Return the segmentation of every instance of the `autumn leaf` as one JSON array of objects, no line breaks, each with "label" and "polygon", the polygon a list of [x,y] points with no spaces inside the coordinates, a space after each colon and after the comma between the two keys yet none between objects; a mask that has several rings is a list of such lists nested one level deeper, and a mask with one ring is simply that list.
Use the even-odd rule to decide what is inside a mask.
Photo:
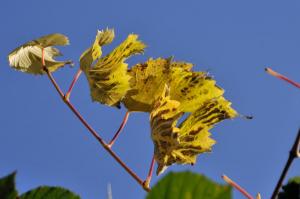
[{"label": "autumn leaf", "polygon": [[128,73],[131,76],[130,85],[131,88],[126,95],[123,101],[126,108],[130,111],[150,112],[152,108],[153,101],[161,95],[163,91],[165,85],[170,77],[170,59],[162,59],[164,58],[152,59],[152,58],[145,62],[146,63],[141,63],[137,64],[130,69]]},{"label": "autumn leaf", "polygon": [[[180,105],[179,101],[171,100],[169,94],[169,87],[165,86],[161,96],[156,99],[154,103],[153,108],[150,114],[151,137],[153,141],[154,145],[154,156],[156,161],[158,165],[157,171],[157,175],[161,173],[166,167],[170,161],[173,152],[179,144],[178,136],[179,128],[176,127],[177,120],[183,113],[178,109]],[[173,160],[169,165],[175,161]]]},{"label": "autumn leaf", "polygon": [[172,70],[170,85],[170,92],[171,98],[180,102],[181,104],[181,110],[185,112],[192,112],[194,111],[205,102],[210,99],[216,98],[222,96],[225,91],[218,86],[217,87],[215,80],[213,79],[204,72],[196,72],[188,71],[180,67],[173,67]]},{"label": "autumn leaf", "polygon": [[[98,34],[94,43],[90,50],[86,50],[81,57],[81,68],[84,72],[88,80],[90,87],[91,96],[93,101],[96,101],[109,106],[113,106],[120,107],[120,102],[130,88],[129,82],[131,77],[127,73],[127,63],[124,61],[129,57],[136,54],[141,54],[144,50],[145,44],[138,40],[138,35],[131,34],[117,47],[110,53],[103,57],[101,57],[101,45],[107,44],[112,41],[114,36],[113,31],[109,30],[97,33]],[[92,64],[95,60],[96,64]]]},{"label": "autumn leaf", "polygon": [[163,172],[166,167],[175,163],[180,164],[195,164],[197,155],[202,153],[211,151],[211,147],[215,144],[214,140],[210,138],[210,134],[209,130],[217,123],[223,120],[235,117],[237,114],[230,106],[231,103],[222,97],[208,99],[185,119],[180,125],[176,125],[179,118],[183,113],[182,107],[179,101],[171,99],[171,95],[169,93],[169,87],[165,87],[160,97],[155,100],[153,108],[150,114],[151,130],[151,136],[154,144],[155,152],[154,150],[155,159],[158,164],[157,173],[158,175]]},{"label": "autumn leaf", "polygon": [[161,58],[150,59],[144,63],[135,64],[129,71],[129,75],[132,77],[130,81],[131,90],[128,91],[123,101],[126,108],[130,111],[150,112],[152,108],[153,102],[156,98],[160,96],[165,84],[168,83],[170,88],[170,92],[171,98],[180,102],[182,111],[185,112],[193,112],[208,99],[219,97],[223,95],[224,90],[217,86],[215,80],[213,79],[204,72],[198,72],[190,71],[193,65],[190,63],[179,61],[173,61],[171,57],[167,59]]},{"label": "autumn leaf", "polygon": [[60,46],[69,44],[69,40],[65,35],[57,33],[53,33],[55,34],[50,34],[28,42],[22,45],[11,52],[8,56],[9,63],[11,67],[22,72],[33,74],[44,74],[45,72],[42,65],[42,49],[44,49],[45,68],[46,66],[50,72],[53,72],[67,64],[72,64],[72,61],[56,61],[54,58],[62,55],[58,49],[52,46]]},{"label": "autumn leaf", "polygon": [[[183,71],[189,71],[192,67],[192,63],[181,62],[177,62],[173,61],[172,57],[166,59],[164,58],[150,59],[144,63],[139,63],[134,66],[129,70],[129,74],[131,77],[130,83],[131,89],[127,93],[123,101],[126,108],[130,111],[150,112],[152,110],[152,106],[155,99],[161,96],[162,92],[164,88],[165,84],[170,82],[172,77],[171,73],[173,68],[179,68]],[[171,90],[176,88],[170,87]]]},{"label": "autumn leaf", "polygon": [[[130,84],[131,88],[127,93],[122,102],[129,111],[133,111],[150,112],[151,134],[155,149],[154,154],[156,162],[158,163],[157,174],[160,174],[166,167],[175,163],[180,164],[195,164],[197,155],[206,152],[210,152],[215,141],[210,138],[211,135],[209,131],[215,124],[223,120],[237,116],[237,113],[229,106],[232,104],[223,97],[224,90],[217,85],[214,79],[209,76],[206,72],[198,72],[191,71],[193,65],[185,62],[174,62],[171,57],[167,59],[161,58],[156,59],[150,59],[144,63],[140,63],[132,67],[129,71],[131,78]],[[181,124],[177,125],[178,119],[185,113],[189,113],[188,117],[184,120]]]},{"label": "autumn leaf", "polygon": [[80,68],[84,71],[90,68],[93,62],[97,59],[101,57],[102,53],[102,46],[110,44],[113,41],[114,37],[114,30],[112,29],[108,29],[104,30],[101,31],[99,30],[98,29],[97,34],[95,40],[91,47],[84,51],[80,57]]}]

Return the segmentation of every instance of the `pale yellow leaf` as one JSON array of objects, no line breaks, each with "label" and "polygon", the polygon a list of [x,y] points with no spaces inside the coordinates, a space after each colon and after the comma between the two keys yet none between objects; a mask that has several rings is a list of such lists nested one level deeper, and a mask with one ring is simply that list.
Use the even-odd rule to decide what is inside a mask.
[{"label": "pale yellow leaf", "polygon": [[33,74],[44,74],[45,72],[42,65],[42,49],[44,49],[45,67],[47,67],[50,72],[53,72],[67,64],[72,64],[72,61],[58,61],[53,58],[62,55],[59,50],[53,47],[59,45],[68,45],[69,41],[66,36],[58,33],[53,33],[55,34],[50,34],[28,42],[17,48],[11,52],[8,56],[9,63],[11,67],[17,70],[28,73]]}]

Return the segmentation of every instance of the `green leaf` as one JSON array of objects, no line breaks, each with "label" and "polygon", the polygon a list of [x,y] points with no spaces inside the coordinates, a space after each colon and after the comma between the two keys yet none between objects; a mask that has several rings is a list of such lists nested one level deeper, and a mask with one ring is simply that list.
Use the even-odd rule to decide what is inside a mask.
[{"label": "green leaf", "polygon": [[74,193],[66,189],[59,187],[54,187],[42,186],[35,189],[29,191],[25,193],[20,196],[20,199],[80,199],[80,197]]},{"label": "green leaf", "polygon": [[279,199],[300,199],[300,176],[296,177],[295,177],[291,179],[290,179],[288,183],[282,187],[282,192],[279,193],[278,198]]},{"label": "green leaf", "polygon": [[15,188],[15,178],[16,172],[13,172],[13,173],[6,176],[0,179],[0,198],[3,199],[16,199],[16,198],[18,194],[16,189]]},{"label": "green leaf", "polygon": [[171,172],[159,181],[153,188],[149,193],[146,198],[149,199],[232,199],[231,193],[232,191],[230,186],[226,185],[221,185],[214,182],[202,175],[190,172],[181,172],[177,173]]}]

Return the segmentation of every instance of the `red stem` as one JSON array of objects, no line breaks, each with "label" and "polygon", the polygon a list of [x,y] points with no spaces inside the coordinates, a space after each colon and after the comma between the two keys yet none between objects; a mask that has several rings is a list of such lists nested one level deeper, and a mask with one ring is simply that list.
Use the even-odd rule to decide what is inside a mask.
[{"label": "red stem", "polygon": [[127,123],[130,112],[128,111],[127,111],[119,128],[110,142],[109,142],[108,146],[111,147],[112,147],[112,146],[118,137],[121,132],[125,126],[126,122]]},{"label": "red stem", "polygon": [[75,75],[69,88],[66,94],[65,95],[66,100],[69,100],[72,90],[75,84],[80,76],[82,72],[82,71],[80,68]]},{"label": "red stem", "polygon": [[144,182],[144,187],[149,188],[150,183],[152,178],[154,168],[155,160],[154,155],[153,155],[150,166],[148,174],[146,180]]},{"label": "red stem", "polygon": [[222,175],[222,178],[229,184],[235,188],[243,194],[246,198],[250,199],[254,199],[245,189],[240,186],[235,182],[225,175]]},{"label": "red stem", "polygon": [[265,68],[265,71],[271,75],[283,80],[289,83],[298,88],[300,88],[300,84],[296,82],[281,74],[275,71],[274,71],[270,68]]}]

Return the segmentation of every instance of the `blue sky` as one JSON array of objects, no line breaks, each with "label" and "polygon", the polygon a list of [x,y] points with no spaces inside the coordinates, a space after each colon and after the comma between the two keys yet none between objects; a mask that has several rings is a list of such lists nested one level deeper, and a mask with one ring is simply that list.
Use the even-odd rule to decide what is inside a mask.
[{"label": "blue sky", "polygon": [[[102,1],[98,0],[74,1],[1,0],[0,7],[1,36],[0,41],[0,87],[1,91],[0,108],[0,177],[17,170],[17,187],[22,192],[40,185],[57,185],[66,187],[81,195],[83,199],[105,198],[107,184],[111,182],[114,199],[125,198],[144,198],[145,193],[137,184],[101,147],[60,100],[48,80],[45,76],[33,76],[12,70],[8,65],[7,56],[11,50],[27,41],[45,34],[59,32],[69,36],[72,45],[61,48],[65,58],[78,62],[79,56],[92,42],[98,29],[109,27],[115,29],[116,38],[112,45],[103,51],[107,52],[119,43],[130,33],[137,33],[148,46],[144,56],[131,59],[130,64],[150,58],[175,56],[175,60],[183,60],[195,63],[195,70],[209,70],[219,85],[226,90],[225,97],[233,102],[233,107],[242,114],[255,116],[251,121],[238,118],[231,121],[225,121],[212,130],[213,137],[217,142],[212,153],[200,156],[195,166],[172,166],[167,171],[191,170],[203,174],[216,181],[222,182],[220,176],[224,173],[233,178],[253,194],[260,192],[264,198],[270,197],[284,165],[300,124],[300,90],[293,87],[266,74],[263,69],[268,66],[300,82],[300,1],[259,0],[245,1],[204,1],[200,0],[188,1],[160,1],[156,0],[148,1],[133,0],[121,1]],[[115,151],[142,177],[146,176],[153,151],[147,114],[135,113],[129,119],[128,124],[114,147]],[[88,86],[85,78],[81,76],[71,97],[73,102],[92,125],[108,141],[121,121],[125,111],[107,107],[91,102]],[[78,66],[74,69],[65,67],[54,74],[61,86],[66,90]],[[299,175],[300,160],[292,165],[288,177]],[[235,199],[243,198],[239,193],[234,192]],[[160,177],[154,177],[152,184],[156,182]]]}]

